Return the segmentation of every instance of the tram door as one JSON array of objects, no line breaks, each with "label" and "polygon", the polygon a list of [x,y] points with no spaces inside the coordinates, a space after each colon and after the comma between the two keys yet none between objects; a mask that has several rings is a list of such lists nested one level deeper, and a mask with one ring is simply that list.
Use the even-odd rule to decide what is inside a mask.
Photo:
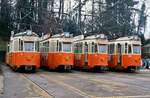
[{"label": "tram door", "polygon": [[121,64],[121,58],[122,52],[121,54],[122,50],[121,52],[122,48],[121,44],[118,43],[117,45],[117,49],[118,59],[118,64]]},{"label": "tram door", "polygon": [[85,66],[89,65],[88,64],[88,44],[89,43],[85,42],[84,50],[84,54],[85,58],[84,57]]}]

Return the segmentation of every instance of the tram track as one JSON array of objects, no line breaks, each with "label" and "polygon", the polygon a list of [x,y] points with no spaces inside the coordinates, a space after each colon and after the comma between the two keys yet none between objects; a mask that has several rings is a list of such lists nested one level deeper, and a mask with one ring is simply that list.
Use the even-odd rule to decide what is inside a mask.
[{"label": "tram track", "polygon": [[[150,75],[148,77],[147,74],[145,74],[143,75],[143,73],[141,74],[141,73],[116,73],[116,72],[111,72],[111,73],[109,73],[108,75],[116,76],[120,78],[121,77],[129,78],[132,79],[133,77],[140,80],[150,81]],[[150,74],[150,73],[149,74]]]},{"label": "tram track", "polygon": [[[67,89],[74,92],[75,93],[84,97],[85,98],[97,98],[97,97],[90,95],[84,92],[79,89],[77,89],[77,88],[72,86],[68,84],[67,84],[59,79],[53,79],[55,78],[51,79],[48,75],[43,74],[45,75],[41,75],[39,76],[46,78],[50,83],[52,81],[56,83],[61,86],[62,86]],[[60,77],[59,76],[59,78],[60,78]]]},{"label": "tram track", "polygon": [[29,83],[35,87],[34,91],[35,90],[41,97],[42,95],[42,98],[56,98],[54,96],[49,93],[39,85],[31,79],[30,78],[29,79],[27,75],[23,74],[21,75],[22,77],[23,78]]},{"label": "tram track", "polygon": [[[102,80],[104,83],[107,83],[111,85],[120,85],[118,86],[122,85],[127,87],[128,86],[133,86],[138,88],[141,89],[150,91],[150,88],[145,87],[138,85],[137,84],[126,81],[123,81],[125,79],[130,80],[128,79],[132,80],[134,78],[124,77],[117,77],[118,74],[117,74],[113,76],[109,76],[109,73],[107,76],[105,75],[106,76],[101,76],[93,77],[91,76],[93,76],[93,74],[91,75],[87,74],[88,75],[78,74],[71,74],[77,77],[89,80],[101,83]],[[109,77],[112,77],[117,78],[113,80],[115,81],[106,80],[106,77],[108,78],[109,80]],[[93,78],[87,78],[88,76]],[[122,81],[117,81],[120,80],[121,80],[122,78]]]},{"label": "tram track", "polygon": [[[99,76],[97,72],[96,75],[98,76],[95,76],[101,78],[102,77],[106,78],[111,77],[123,79],[133,80],[133,78],[137,80],[137,81],[141,81],[141,80],[145,82],[145,81],[149,82],[150,81],[150,77],[148,77],[146,76],[145,78],[145,75],[138,73],[139,74],[132,73],[134,74],[130,73],[132,74],[124,73],[125,74],[121,73],[113,72],[108,72],[110,73],[106,73],[106,75],[102,76],[103,75]],[[95,73],[90,74],[85,72],[78,72],[81,73],[77,76],[82,75],[82,76],[85,75],[89,75],[91,78],[94,74]],[[116,83],[121,85],[123,83]],[[75,73],[74,75],[76,75]],[[101,74],[101,73],[100,72],[100,74]],[[111,80],[111,82],[112,82],[112,81]]]},{"label": "tram track", "polygon": [[[64,82],[63,82],[62,78],[65,79],[65,77],[65,76],[61,76],[63,75],[59,76],[58,75],[59,79],[55,80],[54,78],[53,81],[55,82],[62,86],[64,86],[66,88],[71,90],[72,91],[76,92],[76,93],[81,95],[85,97],[86,98],[149,98],[150,96],[150,95],[139,95],[135,96],[137,95],[133,96],[135,95],[131,96],[117,96],[103,97],[99,97],[92,95],[89,94],[75,87]],[[45,74],[41,76],[44,77],[50,80],[51,81],[53,80],[49,79],[50,75],[49,77],[47,74]],[[99,83],[101,82],[97,81],[96,81],[92,79],[91,81]],[[68,76],[72,76],[74,75],[70,75],[70,73]],[[78,75],[80,78],[84,78],[82,77],[81,77]],[[66,76],[66,77],[67,78],[69,77]]]}]

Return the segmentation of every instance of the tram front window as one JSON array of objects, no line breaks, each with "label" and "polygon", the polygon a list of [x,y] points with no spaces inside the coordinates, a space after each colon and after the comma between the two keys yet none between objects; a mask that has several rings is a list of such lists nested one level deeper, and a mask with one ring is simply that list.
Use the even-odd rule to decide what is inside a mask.
[{"label": "tram front window", "polygon": [[63,52],[71,52],[72,48],[71,50],[72,44],[69,42],[64,42],[63,45]]},{"label": "tram front window", "polygon": [[100,53],[107,53],[107,45],[98,45],[99,54]]},{"label": "tram front window", "polygon": [[137,45],[133,45],[133,53],[136,54],[140,54],[141,52],[141,46]]},{"label": "tram front window", "polygon": [[24,42],[24,51],[34,51],[34,42]]}]

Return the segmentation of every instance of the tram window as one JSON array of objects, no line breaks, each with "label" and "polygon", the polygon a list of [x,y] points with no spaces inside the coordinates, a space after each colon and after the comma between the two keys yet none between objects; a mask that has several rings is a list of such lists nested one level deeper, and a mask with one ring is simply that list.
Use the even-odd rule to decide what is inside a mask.
[{"label": "tram window", "polygon": [[88,48],[88,44],[89,43],[85,42],[84,51],[86,53],[88,53],[89,48],[88,50],[89,46]]},{"label": "tram window", "polygon": [[43,44],[43,51],[45,52],[49,52],[49,41],[45,42]]},{"label": "tram window", "polygon": [[99,53],[107,53],[107,45],[101,45],[103,44],[100,45],[99,43],[98,47]]},{"label": "tram window", "polygon": [[24,51],[34,51],[34,42],[24,42]]},{"label": "tram window", "polygon": [[141,52],[141,46],[137,45],[133,45],[133,53],[136,54],[140,54]]},{"label": "tram window", "polygon": [[57,42],[53,41],[51,41],[50,44],[50,52],[56,52],[57,46]]},{"label": "tram window", "polygon": [[115,45],[114,44],[110,44],[109,47],[109,54],[113,54],[114,52]]},{"label": "tram window", "polygon": [[63,42],[63,52],[71,52],[71,48],[72,48],[71,42]]},{"label": "tram window", "polygon": [[50,42],[49,51],[49,52],[53,52],[52,45],[53,47],[52,42]]},{"label": "tram window", "polygon": [[93,43],[92,41],[92,53],[96,52],[95,51],[94,41]]},{"label": "tram window", "polygon": [[129,52],[127,51],[128,47],[127,49],[128,46],[127,45],[129,44],[125,43],[125,53]]},{"label": "tram window", "polygon": [[128,52],[129,54],[133,52],[132,51],[131,45],[128,45]]},{"label": "tram window", "polygon": [[59,51],[62,51],[62,44],[63,43],[59,42]]},{"label": "tram window", "polygon": [[59,50],[60,44],[60,43],[57,39],[56,46],[56,51],[61,51]]},{"label": "tram window", "polygon": [[95,52],[98,52],[98,47],[96,43],[95,46]]},{"label": "tram window", "polygon": [[78,44],[75,44],[74,47],[74,53],[78,53]]},{"label": "tram window", "polygon": [[19,39],[19,51],[23,51],[23,41]]},{"label": "tram window", "polygon": [[78,43],[78,47],[77,45],[78,50],[77,48],[78,53],[82,53],[83,51],[82,52],[83,43]]},{"label": "tram window", "polygon": [[13,44],[14,42],[14,46],[12,47],[14,47],[14,51],[19,51],[19,44],[18,40],[14,40]]},{"label": "tram window", "polygon": [[39,51],[39,42],[37,42],[36,41],[35,46],[36,51]]}]

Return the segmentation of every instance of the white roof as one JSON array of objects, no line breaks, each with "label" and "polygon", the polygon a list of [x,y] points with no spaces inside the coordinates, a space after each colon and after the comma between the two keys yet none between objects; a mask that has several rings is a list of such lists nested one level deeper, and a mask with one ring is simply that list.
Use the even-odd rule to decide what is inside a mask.
[{"label": "white roof", "polygon": [[141,39],[137,36],[129,36],[127,37],[122,37],[115,40],[118,41],[126,41],[131,40],[140,41]]},{"label": "white roof", "polygon": [[32,36],[39,37],[36,33],[31,31],[32,30],[26,30],[28,31],[18,33],[11,37],[25,36]]},{"label": "white roof", "polygon": [[85,40],[83,39],[87,40],[98,39],[107,39],[107,38],[104,34],[101,34],[97,35],[93,35],[85,37],[84,35],[81,35],[74,37],[74,41]]}]

